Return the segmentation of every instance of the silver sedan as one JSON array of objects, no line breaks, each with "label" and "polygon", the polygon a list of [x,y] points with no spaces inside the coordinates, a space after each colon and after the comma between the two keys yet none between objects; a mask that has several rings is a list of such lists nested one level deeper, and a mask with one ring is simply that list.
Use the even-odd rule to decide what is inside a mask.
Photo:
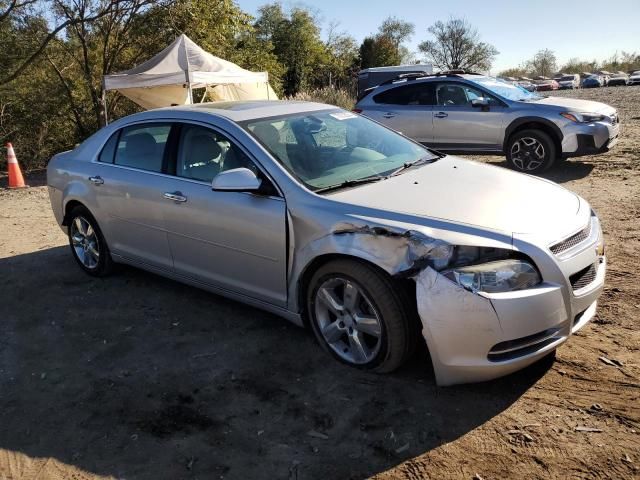
[{"label": "silver sedan", "polygon": [[438,384],[444,385],[495,378],[521,368],[550,353],[593,317],[605,274],[604,242],[598,218],[584,199],[548,181],[438,153],[361,116],[328,105],[292,102],[229,102],[154,110],[126,117],[102,129],[72,151],[56,155],[48,165],[48,187],[55,217],[68,236],[73,256],[86,273],[100,277],[109,273],[114,263],[126,263],[274,312],[301,326],[308,326],[326,351],[341,362],[364,369],[387,373],[403,365],[419,341],[426,341]]}]

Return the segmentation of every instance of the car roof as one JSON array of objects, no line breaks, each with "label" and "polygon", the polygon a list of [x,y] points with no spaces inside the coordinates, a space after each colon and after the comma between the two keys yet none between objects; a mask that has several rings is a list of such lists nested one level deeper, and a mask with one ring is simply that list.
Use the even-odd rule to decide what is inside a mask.
[{"label": "car roof", "polygon": [[192,112],[196,111],[209,113],[225,117],[235,122],[306,112],[333,109],[339,108],[334,106],[320,103],[303,101],[261,100],[253,100],[251,101],[228,101],[210,102],[188,105],[164,108],[159,110],[166,110]]}]

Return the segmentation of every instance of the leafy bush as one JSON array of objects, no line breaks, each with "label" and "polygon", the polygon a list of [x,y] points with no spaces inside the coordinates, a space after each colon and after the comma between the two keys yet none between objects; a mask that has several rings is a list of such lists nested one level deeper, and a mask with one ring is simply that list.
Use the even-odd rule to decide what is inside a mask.
[{"label": "leafy bush", "polygon": [[303,90],[292,96],[284,98],[287,100],[308,101],[330,104],[349,110],[353,108],[356,102],[356,98],[352,93],[345,89],[339,89],[331,87],[323,87],[309,90]]}]

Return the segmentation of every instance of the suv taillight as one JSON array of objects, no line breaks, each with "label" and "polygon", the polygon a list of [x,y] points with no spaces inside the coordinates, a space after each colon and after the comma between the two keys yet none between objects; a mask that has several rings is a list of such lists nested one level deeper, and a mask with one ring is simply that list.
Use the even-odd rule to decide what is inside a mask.
[{"label": "suv taillight", "polygon": [[351,110],[353,111],[351,112],[358,114],[362,113],[362,109],[356,108],[355,108]]}]

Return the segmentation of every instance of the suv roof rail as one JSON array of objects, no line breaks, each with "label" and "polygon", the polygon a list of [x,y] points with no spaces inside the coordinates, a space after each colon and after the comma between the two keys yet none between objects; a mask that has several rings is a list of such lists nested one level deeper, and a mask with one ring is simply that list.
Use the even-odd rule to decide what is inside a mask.
[{"label": "suv roof rail", "polygon": [[413,72],[402,74],[390,79],[385,81],[374,87],[369,88],[376,88],[380,86],[391,84],[397,81],[404,80],[410,81],[423,78],[438,77],[446,76],[447,77],[456,77],[462,75],[482,75],[481,73],[473,72],[468,72],[464,70],[450,70],[429,74],[422,72]]}]

